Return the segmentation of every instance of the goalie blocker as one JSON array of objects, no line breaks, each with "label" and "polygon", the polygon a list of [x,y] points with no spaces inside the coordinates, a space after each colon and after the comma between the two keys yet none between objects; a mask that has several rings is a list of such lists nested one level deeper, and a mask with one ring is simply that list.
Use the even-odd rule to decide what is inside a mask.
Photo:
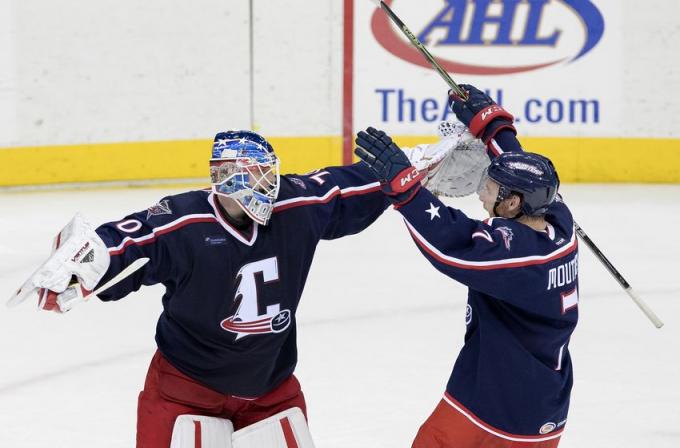
[{"label": "goalie blocker", "polygon": [[179,415],[175,422],[170,448],[315,448],[304,416],[301,410],[296,407],[279,413],[234,432],[231,421],[221,418],[195,415]]}]

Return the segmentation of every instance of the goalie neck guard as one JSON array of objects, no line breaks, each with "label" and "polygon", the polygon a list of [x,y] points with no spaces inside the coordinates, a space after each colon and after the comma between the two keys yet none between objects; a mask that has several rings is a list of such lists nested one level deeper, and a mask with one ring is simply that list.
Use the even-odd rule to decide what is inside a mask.
[{"label": "goalie neck guard", "polygon": [[526,152],[508,152],[502,154],[490,163],[486,175],[482,177],[482,182],[486,181],[487,176],[500,185],[496,206],[512,194],[517,194],[522,198],[521,213],[528,216],[537,216],[544,215],[549,207],[555,200],[560,183],[558,175],[551,161],[547,158],[538,154]]},{"label": "goalie neck guard", "polygon": [[275,154],[271,145],[259,134],[249,131],[240,130],[223,132],[219,133],[215,136],[210,164],[210,172],[212,189],[215,194],[233,199],[248,216],[259,224],[266,225],[271,217],[274,203],[278,195],[280,183],[279,161]]}]

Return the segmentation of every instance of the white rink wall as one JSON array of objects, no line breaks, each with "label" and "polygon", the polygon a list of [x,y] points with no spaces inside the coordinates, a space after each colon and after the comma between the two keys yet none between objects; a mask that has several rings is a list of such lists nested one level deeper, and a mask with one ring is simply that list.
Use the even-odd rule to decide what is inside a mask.
[{"label": "white rink wall", "polygon": [[108,0],[47,2],[42,0],[0,0],[0,51],[1,83],[0,146],[18,146],[204,138],[225,127],[249,128],[254,120],[268,135],[324,135],[338,132],[340,127],[340,92],[335,88],[341,81],[342,6],[340,2],[320,1],[253,2],[255,117],[251,117],[250,78],[250,3],[246,0],[205,0],[198,3],[174,0]]},{"label": "white rink wall", "polygon": [[[215,132],[227,128],[252,128],[273,139],[281,153],[285,171],[300,171],[350,160],[351,148],[342,146],[343,124],[352,120],[354,132],[371,124],[402,138],[400,144],[409,145],[431,139],[440,116],[424,110],[433,106],[441,116],[445,111],[445,86],[435,72],[389,52],[373,29],[373,17],[382,15],[369,0],[270,1],[262,0],[206,0],[196,3],[174,0],[60,0],[0,0],[0,187],[90,181],[204,177],[204,151]],[[674,47],[678,31],[674,2],[652,0],[642,3],[631,0],[544,0],[540,25],[535,35],[540,40],[559,30],[560,39],[554,48],[538,45],[441,45],[445,27],[431,33],[429,45],[436,58],[489,66],[536,64],[563,57],[562,61],[546,68],[513,74],[485,75],[452,72],[455,79],[484,87],[518,117],[517,127],[529,150],[543,152],[556,162],[564,180],[579,182],[680,182],[680,63]],[[448,5],[459,0],[390,0],[392,7],[418,35]],[[349,27],[343,18],[348,6],[353,6],[353,23],[352,117],[343,112],[343,72],[346,68],[343,39]],[[570,60],[594,32],[577,12],[578,7],[603,18],[604,34],[584,57]],[[386,107],[378,89],[401,90],[416,103],[413,120],[400,118],[394,94]],[[526,32],[529,3],[521,2],[514,17],[514,31]],[[496,27],[486,24],[483,35],[493,37]],[[501,4],[493,3],[488,14],[499,14]],[[154,160],[167,158],[165,168],[155,167]],[[111,160],[121,166],[104,169]],[[474,0],[467,5],[483,4],[485,0]],[[159,146],[144,145],[150,142],[164,142]]]},{"label": "white rink wall", "polygon": [[[99,0],[87,1],[0,0],[0,146],[20,146],[119,141],[186,139],[205,137],[224,127],[249,127],[253,121],[265,134],[285,136],[340,134],[342,78],[342,2],[329,0],[314,1],[290,0],[283,2],[253,0],[254,117],[251,117],[250,84],[250,2],[246,0],[204,0],[198,3],[174,0]],[[677,21],[674,1],[599,0],[595,4],[615,17],[605,15],[606,31],[621,37],[606,51],[593,50],[591,56],[614,69],[605,76],[618,86],[619,107],[626,125],[612,134],[646,137],[678,137],[680,133],[680,60],[676,54]],[[398,0],[392,4],[408,25],[418,23],[418,2]],[[536,71],[530,78],[537,88],[554,83],[555,72]],[[419,67],[400,66],[418,85],[426,72]],[[428,86],[444,94],[444,86],[433,73],[426,80]],[[369,24],[364,20],[356,22],[356,35],[365,37]],[[586,85],[598,73],[578,73],[578,84]],[[355,98],[357,111],[373,99],[368,95]],[[372,2],[356,0],[357,17]],[[431,16],[438,12],[437,1],[427,12]],[[388,79],[395,75],[388,72],[378,75]],[[483,77],[481,81],[490,84],[494,77]],[[509,75],[520,82],[522,75]]]}]

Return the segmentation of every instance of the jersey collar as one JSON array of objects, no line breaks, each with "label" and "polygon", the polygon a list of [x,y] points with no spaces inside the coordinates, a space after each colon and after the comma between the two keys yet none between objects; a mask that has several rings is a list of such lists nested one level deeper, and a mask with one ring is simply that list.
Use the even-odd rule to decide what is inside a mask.
[{"label": "jersey collar", "polygon": [[215,194],[211,192],[208,197],[208,201],[213,209],[215,215],[218,221],[226,231],[239,241],[248,246],[252,246],[256,241],[258,234],[258,223],[253,221],[252,228],[252,232],[249,238],[228,222],[222,215],[216,202]]}]

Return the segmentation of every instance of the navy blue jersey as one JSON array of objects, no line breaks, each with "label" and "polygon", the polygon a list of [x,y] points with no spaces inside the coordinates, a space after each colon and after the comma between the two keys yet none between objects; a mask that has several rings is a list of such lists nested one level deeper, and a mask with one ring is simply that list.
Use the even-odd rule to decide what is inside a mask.
[{"label": "navy blue jersey", "polygon": [[[544,231],[537,231],[512,219],[490,218],[483,221],[471,219],[458,209],[447,207],[428,191],[423,188],[413,200],[399,209],[414,240],[421,251],[439,271],[469,287],[464,345],[457,359],[448,382],[445,399],[460,411],[496,434],[535,436],[560,433],[566,421],[572,384],[572,368],[567,345],[578,319],[578,267],[577,240],[570,211],[560,199],[552,204],[546,216],[548,225]],[[491,143],[489,150],[491,158],[504,150],[522,150],[512,132],[505,131],[501,137]]]},{"label": "navy blue jersey", "polygon": [[104,301],[117,300],[145,285],[162,283],[166,289],[163,299],[163,311],[157,324],[156,341],[160,352],[179,370],[219,392],[245,397],[258,397],[271,390],[293,373],[297,360],[295,314],[318,242],[322,239],[333,239],[359,232],[376,220],[388,205],[373,174],[366,166],[332,167],[307,175],[287,175],[281,177],[281,187],[270,223],[266,227],[254,223],[245,231],[235,228],[224,216],[215,196],[209,191],[193,191],[165,198],[147,210],[130,215],[120,221],[104,224],[96,230],[109,249],[111,264],[100,285],[140,257],[150,257],[150,262],[131,276],[98,296]]}]

